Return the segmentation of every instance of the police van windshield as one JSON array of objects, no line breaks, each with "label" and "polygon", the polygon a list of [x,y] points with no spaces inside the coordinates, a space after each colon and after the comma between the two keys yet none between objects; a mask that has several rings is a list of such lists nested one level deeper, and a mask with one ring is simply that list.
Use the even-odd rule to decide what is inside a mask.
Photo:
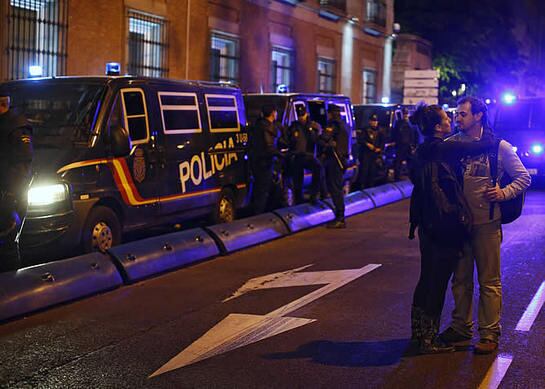
[{"label": "police van windshield", "polygon": [[69,143],[88,143],[90,133],[98,112],[99,106],[98,102],[104,91],[104,85],[96,83],[85,83],[80,80],[72,82],[68,82],[61,80],[39,80],[7,83],[0,86],[0,93],[11,96],[11,105],[14,110],[25,115],[28,121],[33,126],[33,139],[35,147],[48,147],[59,148]]},{"label": "police van windshield", "polygon": [[498,132],[513,132],[519,130],[529,130],[529,124],[531,104],[520,102],[515,104],[502,106],[497,112],[494,126],[494,130]]}]

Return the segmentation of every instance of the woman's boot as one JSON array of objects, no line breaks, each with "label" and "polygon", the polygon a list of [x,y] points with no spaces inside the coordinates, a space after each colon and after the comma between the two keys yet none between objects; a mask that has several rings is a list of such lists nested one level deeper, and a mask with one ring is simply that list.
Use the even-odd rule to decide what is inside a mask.
[{"label": "woman's boot", "polygon": [[439,318],[434,318],[429,316],[425,314],[422,314],[421,319],[422,337],[420,340],[420,354],[429,354],[446,353],[455,351],[454,346],[449,345],[443,342],[438,335],[439,322]]}]

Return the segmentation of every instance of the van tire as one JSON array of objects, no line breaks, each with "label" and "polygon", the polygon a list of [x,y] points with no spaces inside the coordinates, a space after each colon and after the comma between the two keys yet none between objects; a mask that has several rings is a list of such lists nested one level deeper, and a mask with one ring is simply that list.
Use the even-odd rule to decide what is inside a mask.
[{"label": "van tire", "polygon": [[342,191],[344,196],[348,195],[350,193],[351,189],[351,184],[350,180],[345,180],[343,184]]},{"label": "van tire", "polygon": [[117,215],[114,211],[107,207],[103,206],[95,206],[90,212],[85,223],[82,235],[82,247],[85,253],[97,251],[103,252],[121,242],[121,224]]},{"label": "van tire", "polygon": [[233,191],[225,187],[221,192],[214,209],[212,216],[212,223],[217,224],[232,222],[235,218],[235,205]]}]

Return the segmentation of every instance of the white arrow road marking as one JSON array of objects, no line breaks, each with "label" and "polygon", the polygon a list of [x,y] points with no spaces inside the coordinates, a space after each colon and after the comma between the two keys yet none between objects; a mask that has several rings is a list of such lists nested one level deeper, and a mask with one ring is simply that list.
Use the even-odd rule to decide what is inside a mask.
[{"label": "white arrow road marking", "polygon": [[194,363],[259,341],[316,321],[315,319],[288,317],[286,315],[330,293],[356,279],[378,268],[381,264],[370,264],[358,269],[295,273],[312,265],[302,267],[249,280],[230,297],[223,301],[232,299],[254,290],[296,286],[303,286],[324,284],[326,285],[265,315],[237,314],[230,314],[206,333],[152,374],[150,378]]},{"label": "white arrow road marking", "polygon": [[513,359],[511,355],[504,354],[506,355],[499,355],[493,363],[489,369],[484,379],[479,386],[478,389],[494,389],[498,388],[506,373]]},{"label": "white arrow road marking", "polygon": [[543,282],[531,301],[523,315],[519,321],[515,329],[517,331],[529,331],[545,302],[545,282]]}]

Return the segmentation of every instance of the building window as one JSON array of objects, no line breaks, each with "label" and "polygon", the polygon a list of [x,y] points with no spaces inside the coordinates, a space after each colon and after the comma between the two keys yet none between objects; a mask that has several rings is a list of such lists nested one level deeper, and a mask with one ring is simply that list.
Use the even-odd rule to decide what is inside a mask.
[{"label": "building window", "polygon": [[322,58],[318,58],[318,89],[319,93],[335,93],[335,61],[333,60]]},{"label": "building window", "polygon": [[384,27],[386,26],[386,3],[382,0],[367,0],[366,20],[377,25]]},{"label": "building window", "polygon": [[320,0],[320,6],[323,7],[330,8],[343,12],[341,13],[346,13],[346,0]]},{"label": "building window", "polygon": [[129,25],[128,48],[128,74],[152,77],[166,77],[168,73],[166,66],[167,61],[166,59],[167,51],[166,21],[162,18],[134,11],[129,11],[128,15]]},{"label": "building window", "polygon": [[210,61],[211,67],[211,72],[210,77],[212,81],[217,81],[238,83],[239,75],[238,39],[222,34],[213,33],[211,37],[211,57]]},{"label": "building window", "polygon": [[376,71],[369,69],[363,69],[363,86],[362,101],[365,105],[365,103],[376,103],[376,97],[377,93],[376,88]]},{"label": "building window", "polygon": [[7,75],[8,79],[18,79],[33,76],[53,76],[64,75],[66,71],[66,44],[68,21],[68,0],[10,0],[8,8]]},{"label": "building window", "polygon": [[294,72],[293,63],[294,65],[293,56],[293,51],[274,47],[271,54],[272,64],[272,77],[271,75],[272,83],[272,92],[285,92],[292,91],[294,77],[293,76]]}]

